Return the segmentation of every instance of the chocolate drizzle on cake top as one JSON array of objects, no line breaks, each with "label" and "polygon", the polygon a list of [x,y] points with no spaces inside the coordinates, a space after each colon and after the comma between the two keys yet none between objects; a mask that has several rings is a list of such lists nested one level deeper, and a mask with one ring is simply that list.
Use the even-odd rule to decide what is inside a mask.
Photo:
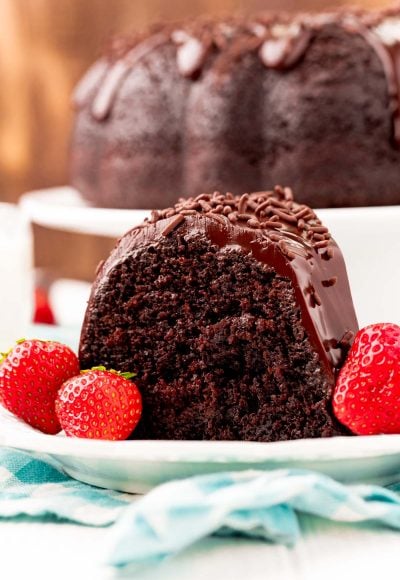
[{"label": "chocolate drizzle on cake top", "polygon": [[261,61],[267,68],[286,69],[295,65],[302,57],[307,49],[312,37],[312,28],[302,23],[295,23],[290,26],[277,25],[266,28],[264,39],[259,51],[259,56]]},{"label": "chocolate drizzle on cake top", "polygon": [[[351,33],[361,35],[376,53],[382,64],[387,82],[393,120],[395,142],[400,145],[400,35],[399,31],[400,13],[394,9],[377,13],[358,10],[348,10],[322,14],[299,14],[293,17],[285,15],[263,14],[251,19],[232,19],[228,21],[198,21],[181,25],[168,24],[156,27],[146,35],[141,34],[132,39],[120,39],[111,45],[106,68],[104,59],[93,68],[93,83],[87,81],[76,89],[74,101],[78,107],[85,106],[91,98],[91,109],[93,117],[102,122],[110,113],[118,91],[132,67],[140,62],[145,62],[147,56],[164,45],[175,45],[177,69],[182,76],[195,80],[206,66],[213,54],[220,57],[215,68],[216,74],[222,74],[229,69],[230,64],[250,53],[257,53],[265,67],[282,71],[295,66],[301,61],[318,30],[327,25],[338,25]],[[92,85],[97,82],[97,89]]]},{"label": "chocolate drizzle on cake top", "polygon": [[92,106],[92,113],[95,118],[100,121],[106,118],[108,115],[114,99],[122,82],[133,66],[154,50],[167,42],[168,38],[164,34],[160,33],[149,37],[136,45],[127,52],[122,59],[118,59],[110,68],[93,101]]}]

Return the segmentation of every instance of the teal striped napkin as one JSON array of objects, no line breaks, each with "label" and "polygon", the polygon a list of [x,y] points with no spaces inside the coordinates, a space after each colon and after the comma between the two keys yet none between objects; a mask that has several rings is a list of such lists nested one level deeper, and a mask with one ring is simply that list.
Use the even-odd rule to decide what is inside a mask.
[{"label": "teal striped napkin", "polygon": [[39,519],[68,521],[90,526],[110,526],[108,563],[117,567],[154,564],[174,555],[201,539],[214,534],[238,534],[292,546],[300,535],[298,514],[309,514],[335,521],[354,523],[369,522],[400,530],[400,496],[392,489],[368,485],[343,485],[326,476],[310,471],[294,469],[282,469],[270,471],[244,471],[198,476],[161,485],[142,497],[96,488],[73,480],[42,459],[14,450],[0,449],[0,518],[14,518],[22,516]]}]

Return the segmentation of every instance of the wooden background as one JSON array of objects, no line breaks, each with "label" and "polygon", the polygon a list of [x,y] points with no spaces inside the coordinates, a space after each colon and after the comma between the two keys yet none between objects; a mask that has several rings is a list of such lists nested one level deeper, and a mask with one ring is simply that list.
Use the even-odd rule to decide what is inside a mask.
[{"label": "wooden background", "polygon": [[[33,189],[68,183],[68,145],[72,119],[70,96],[75,83],[100,52],[103,44],[111,34],[144,28],[149,23],[160,20],[175,20],[205,14],[218,14],[265,9],[283,9],[290,10],[327,8],[347,4],[351,2],[327,2],[322,0],[211,0],[0,0],[0,66],[1,80],[0,103],[0,201],[16,201],[22,192]],[[94,264],[109,251],[113,241],[59,234],[54,232],[38,230],[36,234],[36,252],[38,265],[53,268],[58,275],[68,275],[91,279]],[[365,6],[387,6],[393,3],[383,0],[365,0],[357,4]]]}]

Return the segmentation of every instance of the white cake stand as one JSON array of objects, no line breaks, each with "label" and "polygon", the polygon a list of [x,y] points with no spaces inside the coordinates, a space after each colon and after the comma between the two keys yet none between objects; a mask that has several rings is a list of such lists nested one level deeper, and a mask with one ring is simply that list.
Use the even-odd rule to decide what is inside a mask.
[{"label": "white cake stand", "polygon": [[92,207],[85,202],[77,191],[70,187],[64,186],[35,191],[27,193],[20,198],[20,206],[31,222],[48,228],[71,232],[116,238],[121,236],[127,231],[139,223],[150,214],[150,210],[131,210],[107,209]]}]

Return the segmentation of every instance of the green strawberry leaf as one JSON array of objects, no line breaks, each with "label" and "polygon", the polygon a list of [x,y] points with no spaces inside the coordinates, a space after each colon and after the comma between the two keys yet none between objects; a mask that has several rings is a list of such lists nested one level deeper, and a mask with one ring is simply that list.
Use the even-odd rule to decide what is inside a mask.
[{"label": "green strawberry leaf", "polygon": [[104,366],[100,365],[87,369],[81,370],[81,374],[87,373],[93,371],[106,371],[117,375],[128,380],[138,375],[136,374],[138,373],[130,372],[121,372],[114,369],[108,369]]}]

